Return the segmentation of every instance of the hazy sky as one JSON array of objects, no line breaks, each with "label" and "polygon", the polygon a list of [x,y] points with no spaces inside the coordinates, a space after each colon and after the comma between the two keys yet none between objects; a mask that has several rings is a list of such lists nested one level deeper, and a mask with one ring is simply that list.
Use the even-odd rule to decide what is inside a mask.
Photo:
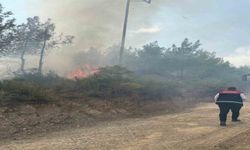
[{"label": "hazy sky", "polygon": [[[250,65],[250,0],[160,0],[153,0],[151,5],[145,3],[140,0],[131,0],[131,11],[129,20],[127,42],[127,46],[139,47],[148,42],[157,40],[163,46],[169,47],[173,44],[178,44],[186,37],[192,41],[201,40],[203,49],[216,52],[220,56],[224,58],[237,66],[242,65]],[[124,10],[125,0],[1,0],[1,2],[6,9],[13,11],[19,22],[24,21],[26,17],[31,16],[38,15],[45,19],[49,17],[56,22],[58,30],[71,34],[76,35],[76,44],[78,49],[83,49],[90,46],[97,47],[106,47],[114,43],[119,43],[121,35]]]}]

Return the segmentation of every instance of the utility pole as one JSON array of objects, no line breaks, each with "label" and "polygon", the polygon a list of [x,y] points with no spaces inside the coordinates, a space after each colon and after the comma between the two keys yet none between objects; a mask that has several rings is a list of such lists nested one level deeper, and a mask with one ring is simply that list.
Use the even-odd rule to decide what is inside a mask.
[{"label": "utility pole", "polygon": [[120,50],[119,64],[121,67],[122,63],[124,50],[125,44],[126,34],[127,26],[129,11],[130,5],[130,1],[132,0],[127,0],[125,15],[125,17],[123,29],[122,40]]},{"label": "utility pole", "polygon": [[[125,18],[124,20],[123,31],[121,45],[120,49],[119,64],[121,66],[122,66],[123,56],[125,46],[125,42],[126,38],[127,27],[129,12],[130,4],[131,0],[127,0],[126,8],[125,13]],[[151,0],[142,0],[145,2],[150,4],[151,2]]]}]

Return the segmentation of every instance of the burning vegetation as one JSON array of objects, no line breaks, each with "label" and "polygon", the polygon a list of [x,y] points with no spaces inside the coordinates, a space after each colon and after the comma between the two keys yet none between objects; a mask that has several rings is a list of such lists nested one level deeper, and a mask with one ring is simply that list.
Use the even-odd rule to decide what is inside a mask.
[{"label": "burning vegetation", "polygon": [[81,67],[69,73],[68,78],[71,79],[79,79],[86,78],[95,74],[98,74],[100,70],[99,69],[98,67],[95,67],[89,64],[86,64]]}]

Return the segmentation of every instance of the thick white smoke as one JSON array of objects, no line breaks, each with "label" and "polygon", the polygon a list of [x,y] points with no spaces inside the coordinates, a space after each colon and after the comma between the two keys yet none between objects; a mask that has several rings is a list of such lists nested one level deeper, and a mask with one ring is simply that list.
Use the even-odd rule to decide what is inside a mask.
[{"label": "thick white smoke", "polygon": [[[56,62],[59,66],[68,64],[73,54],[78,52],[87,50],[90,47],[94,47],[100,49],[104,49],[114,44],[119,44],[121,40],[122,29],[123,25],[126,0],[27,0],[27,9],[33,14],[45,19],[50,18],[56,23],[57,31],[66,33],[67,34],[71,34],[75,36],[74,46],[64,52],[64,59],[57,58],[62,56],[54,55],[50,56],[48,62],[54,64],[47,64],[47,66],[55,66],[51,69],[59,70],[54,63]],[[161,22],[166,22],[166,20],[161,20],[162,16],[167,16],[167,9],[177,8],[178,13],[191,13],[195,12],[193,8],[197,8],[197,11],[200,11],[200,7],[193,7],[207,4],[203,1],[193,0],[153,0],[150,5],[140,0],[131,0],[131,3],[127,37],[126,42],[127,46],[139,46],[148,42],[156,40],[152,35],[161,32],[163,27],[160,26]],[[65,68],[71,67],[70,64]],[[62,63],[60,63],[61,59]]]}]

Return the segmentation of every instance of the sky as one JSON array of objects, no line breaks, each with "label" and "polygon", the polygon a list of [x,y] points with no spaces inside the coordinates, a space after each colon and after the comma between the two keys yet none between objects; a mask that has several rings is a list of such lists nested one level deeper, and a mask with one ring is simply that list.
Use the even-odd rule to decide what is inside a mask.
[{"label": "sky", "polygon": [[[219,56],[229,61],[236,66],[250,65],[250,0],[159,0],[152,0],[151,4],[144,3],[142,0],[132,0],[131,5],[129,19],[128,30],[126,42],[126,46],[140,47],[144,44],[157,40],[161,46],[169,47],[173,44],[180,44],[184,38],[188,38],[192,41],[201,40],[203,50],[214,51]],[[44,19],[50,18],[54,21],[59,32],[63,32],[68,34],[72,34],[76,36],[75,51],[83,50],[89,47],[94,47],[101,48],[110,46],[115,43],[120,43],[122,27],[124,18],[125,0],[1,0],[2,5],[8,10],[13,11],[18,23],[24,22],[27,17],[37,15]]]}]

